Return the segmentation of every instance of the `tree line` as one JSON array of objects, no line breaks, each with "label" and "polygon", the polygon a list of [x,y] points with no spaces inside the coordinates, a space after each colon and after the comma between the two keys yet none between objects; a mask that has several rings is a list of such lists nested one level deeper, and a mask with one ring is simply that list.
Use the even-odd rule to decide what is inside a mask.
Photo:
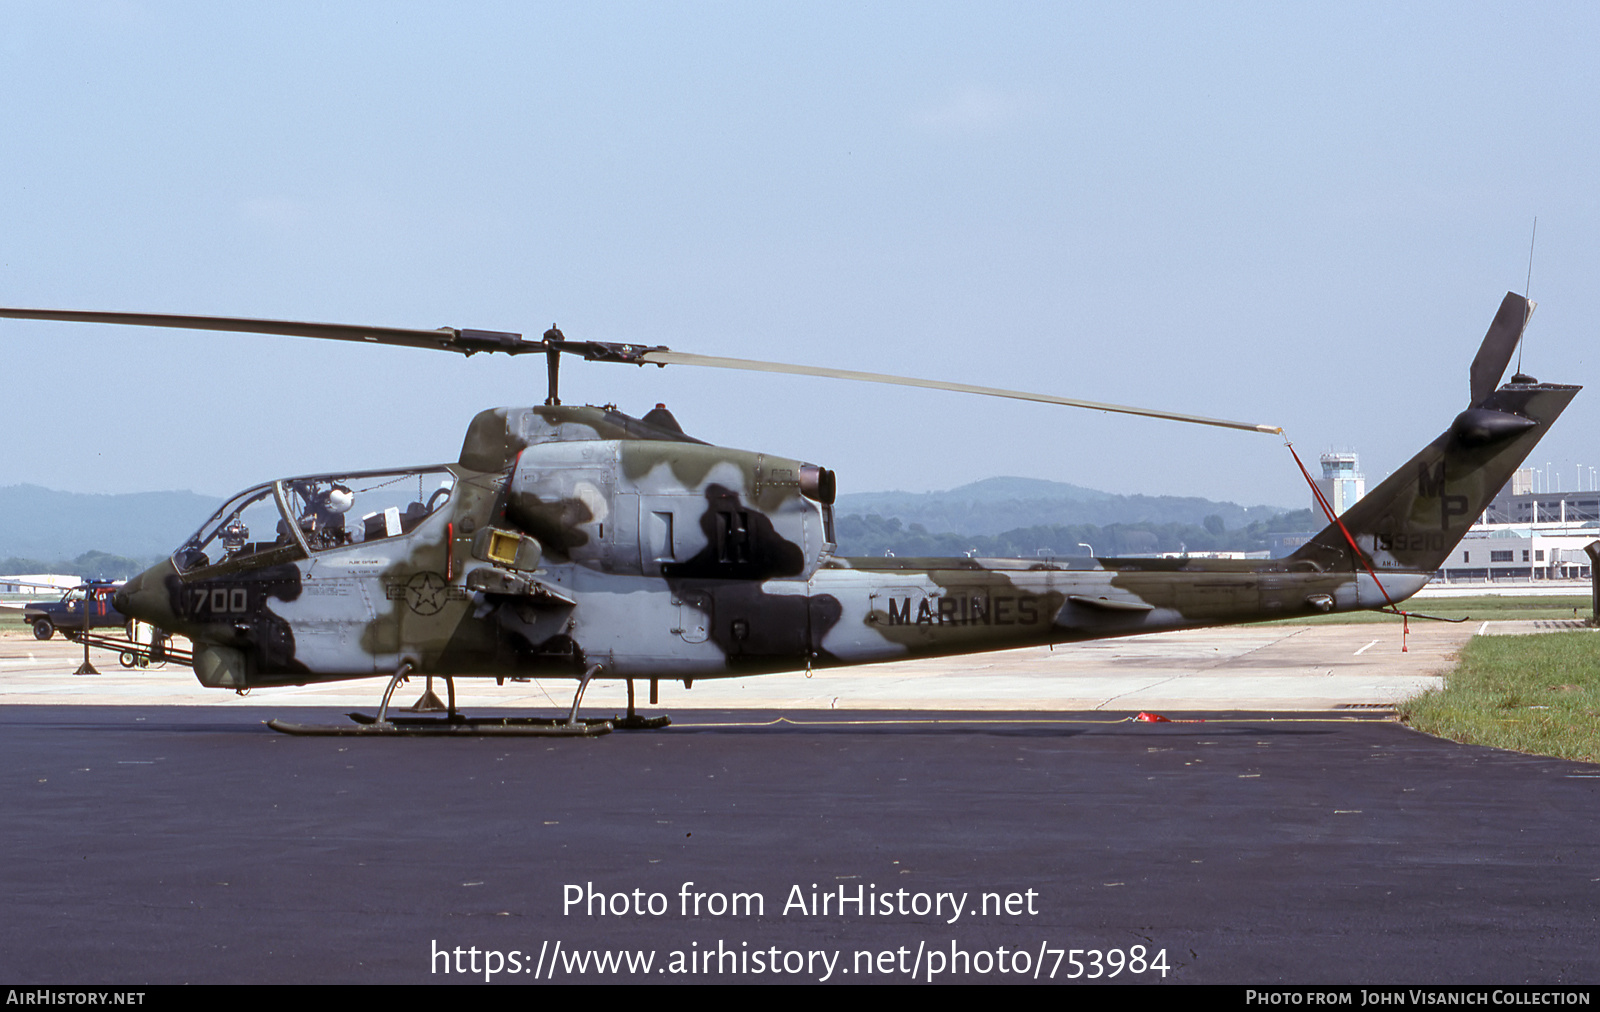
[{"label": "tree line", "polygon": [[1061,557],[1082,557],[1091,554],[1083,545],[1092,547],[1094,555],[1104,557],[1176,552],[1254,552],[1275,550],[1275,534],[1320,530],[1309,509],[1288,512],[1229,531],[1217,515],[1206,516],[1200,524],[1139,522],[1132,523],[1039,525],[1017,528],[995,535],[929,532],[921,523],[903,524],[900,518],[853,514],[836,519],[837,553],[842,556],[908,556],[955,557],[970,554],[981,557],[1033,558],[1043,554]]}]

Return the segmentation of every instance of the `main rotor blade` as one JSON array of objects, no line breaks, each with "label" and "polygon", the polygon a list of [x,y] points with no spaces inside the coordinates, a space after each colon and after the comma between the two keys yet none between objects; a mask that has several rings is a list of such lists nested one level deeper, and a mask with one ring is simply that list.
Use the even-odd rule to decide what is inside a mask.
[{"label": "main rotor blade", "polygon": [[1508,292],[1488,330],[1470,369],[1470,386],[1471,406],[1478,406],[1497,388],[1535,307],[1534,303],[1515,293]]},{"label": "main rotor blade", "polygon": [[1272,434],[1281,434],[1281,427],[1012,390],[883,374],[673,352],[665,347],[568,341],[553,327],[540,342],[524,340],[520,333],[444,328],[430,330],[243,318],[141,313],[9,308],[0,307],[0,318],[29,319],[272,334],[443,350],[469,355],[481,352],[575,354],[589,360],[661,365],[676,364],[823,377],[960,392],[1068,406]]},{"label": "main rotor blade", "polygon": [[7,308],[0,308],[0,317],[73,322],[85,322],[188,329],[274,334],[300,337],[330,339],[451,351],[467,355],[483,352],[519,354],[545,351],[543,344],[525,340],[517,333],[449,328],[430,330],[242,318],[136,313]]},{"label": "main rotor blade", "polygon": [[776,373],[803,375],[961,392],[1046,403],[1273,434],[1281,434],[1282,428],[1273,425],[1248,423],[1173,412],[1067,398],[1054,395],[1033,393],[959,383],[912,378],[886,374],[805,366],[659,350],[647,352],[639,357],[645,362],[660,365],[677,364]]}]

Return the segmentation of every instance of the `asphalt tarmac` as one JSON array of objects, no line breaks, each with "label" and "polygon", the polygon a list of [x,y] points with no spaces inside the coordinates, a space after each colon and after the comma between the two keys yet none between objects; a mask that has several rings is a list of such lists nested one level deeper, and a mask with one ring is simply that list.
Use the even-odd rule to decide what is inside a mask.
[{"label": "asphalt tarmac", "polygon": [[[1583,984],[1600,980],[1600,842],[1593,831],[1600,767],[1440,742],[1365,711],[1237,713],[1209,706],[1204,723],[1132,723],[1132,711],[799,708],[683,709],[700,685],[665,700],[673,727],[585,740],[287,738],[262,725],[285,708],[271,693],[214,705],[16,703],[0,705],[0,982],[124,984],[199,982],[498,983],[573,982],[983,982]],[[1210,670],[1246,685],[1272,640]],[[325,704],[295,710],[295,720],[336,721],[339,710]],[[55,673],[64,690],[105,681]],[[1170,678],[1192,677],[1193,659],[1178,659]],[[380,687],[355,683],[369,709]],[[1154,687],[1152,657],[1134,654]]]}]

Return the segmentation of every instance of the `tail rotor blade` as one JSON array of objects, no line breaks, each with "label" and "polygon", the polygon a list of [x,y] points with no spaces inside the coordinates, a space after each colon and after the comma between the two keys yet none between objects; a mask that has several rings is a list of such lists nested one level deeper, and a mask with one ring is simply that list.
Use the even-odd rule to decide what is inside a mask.
[{"label": "tail rotor blade", "polygon": [[1470,369],[1471,406],[1478,406],[1497,388],[1521,338],[1535,304],[1512,292],[1508,292],[1486,334]]}]

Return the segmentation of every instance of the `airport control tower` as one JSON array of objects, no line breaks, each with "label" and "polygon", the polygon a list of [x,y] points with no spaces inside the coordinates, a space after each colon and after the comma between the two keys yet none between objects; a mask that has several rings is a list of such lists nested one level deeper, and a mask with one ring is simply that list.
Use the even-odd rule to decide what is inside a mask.
[{"label": "airport control tower", "polygon": [[[1315,482],[1318,488],[1336,514],[1341,514],[1365,495],[1365,478],[1359,471],[1359,459],[1355,452],[1324,452],[1320,457],[1322,476]],[[1313,496],[1312,508],[1314,515],[1321,515],[1322,509]]]}]

